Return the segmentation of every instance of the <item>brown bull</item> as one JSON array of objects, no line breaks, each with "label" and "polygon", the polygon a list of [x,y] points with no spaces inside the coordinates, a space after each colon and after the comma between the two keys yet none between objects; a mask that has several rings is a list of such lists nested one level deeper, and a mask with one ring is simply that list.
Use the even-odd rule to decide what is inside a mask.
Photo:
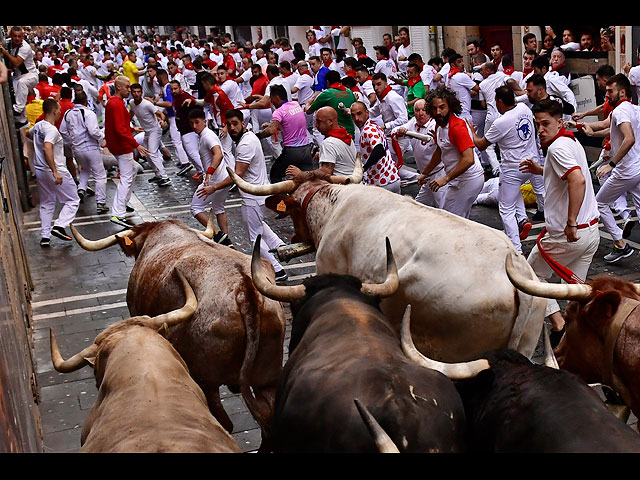
[{"label": "brown bull", "polygon": [[115,453],[122,452],[153,453],[218,452],[227,453],[240,452],[239,446],[209,411],[204,394],[190,376],[186,364],[167,340],[156,331],[160,328],[172,326],[190,320],[197,307],[197,301],[191,288],[182,275],[178,274],[186,296],[186,303],[181,309],[155,317],[139,316],[126,319],[111,325],[96,337],[92,345],[65,361],[61,357],[53,330],[51,328],[51,356],[56,370],[65,373],[74,371],[88,364],[93,366],[98,390],[97,399],[83,426],[81,437],[82,453]]},{"label": "brown bull", "polygon": [[[136,262],[131,272],[128,284],[127,301],[130,312],[134,315],[157,315],[173,309],[183,301],[183,296],[172,274],[173,269],[178,268],[184,272],[198,299],[198,307],[191,321],[172,327],[167,337],[188,365],[192,376],[204,391],[212,413],[228,431],[232,431],[233,425],[221,402],[219,387],[226,384],[233,392],[241,392],[249,410],[262,429],[264,443],[272,417],[275,393],[282,368],[285,321],[284,310],[280,303],[264,297],[254,288],[251,278],[251,260],[249,256],[211,241],[176,219],[159,222],[147,222],[102,240],[93,242],[83,239],[72,225],[72,232],[82,247],[93,251],[119,242],[125,253],[136,257]],[[275,282],[273,268],[265,261],[271,280]]]},{"label": "brown bull", "polygon": [[612,277],[599,277],[586,284],[579,285],[549,284],[521,278],[516,272],[511,271],[507,260],[507,270],[514,284],[520,289],[530,294],[548,298],[570,300],[565,312],[566,332],[555,351],[559,367],[573,372],[589,383],[602,383],[616,390],[636,415],[640,415],[640,309],[635,308],[640,304],[640,286],[624,280]]}]

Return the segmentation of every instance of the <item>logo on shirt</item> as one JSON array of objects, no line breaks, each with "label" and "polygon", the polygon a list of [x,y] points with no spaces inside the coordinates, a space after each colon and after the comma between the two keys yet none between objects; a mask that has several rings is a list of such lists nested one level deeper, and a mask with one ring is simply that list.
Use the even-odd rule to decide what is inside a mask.
[{"label": "logo on shirt", "polygon": [[518,135],[521,140],[526,141],[530,139],[533,133],[533,126],[531,121],[528,117],[524,117],[519,119],[516,126],[516,130]]}]

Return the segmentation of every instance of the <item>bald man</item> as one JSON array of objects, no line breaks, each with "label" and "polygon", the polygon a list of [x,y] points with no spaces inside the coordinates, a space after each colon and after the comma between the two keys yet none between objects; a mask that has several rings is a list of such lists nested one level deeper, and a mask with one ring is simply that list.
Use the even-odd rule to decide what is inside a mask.
[{"label": "bald man", "polygon": [[125,220],[126,206],[131,196],[135,179],[137,175],[137,165],[134,159],[133,150],[137,149],[141,156],[151,155],[149,151],[134,139],[130,123],[130,115],[125,103],[130,94],[130,80],[124,76],[117,76],[114,83],[115,93],[109,99],[105,108],[105,139],[108,150],[116,157],[120,174],[120,179],[113,202],[111,222],[130,229],[131,225]]},{"label": "bald man", "polygon": [[[320,146],[318,154],[318,161],[321,167],[315,171],[338,175],[351,175],[354,169],[357,150],[354,140],[344,127],[339,125],[338,120],[338,115],[335,109],[329,106],[320,108],[316,112],[316,129],[325,137]],[[286,173],[289,176],[295,176],[302,171],[298,168],[292,165],[287,168]]]}]

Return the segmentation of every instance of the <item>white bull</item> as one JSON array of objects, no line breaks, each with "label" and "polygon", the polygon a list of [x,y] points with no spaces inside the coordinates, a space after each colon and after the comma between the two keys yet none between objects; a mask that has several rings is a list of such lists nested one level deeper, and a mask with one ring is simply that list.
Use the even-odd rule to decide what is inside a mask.
[{"label": "white bull", "polygon": [[[300,242],[299,252],[305,253],[316,248],[317,274],[336,273],[353,275],[367,282],[375,283],[384,279],[386,270],[384,240],[387,236],[393,245],[400,279],[399,288],[393,296],[382,300],[381,308],[398,333],[406,306],[412,304],[411,330],[417,349],[430,357],[447,363],[470,360],[490,350],[508,347],[517,350],[528,357],[532,357],[542,329],[546,300],[523,293],[515,288],[506,274],[505,258],[512,255],[514,266],[527,278],[536,279],[535,274],[523,256],[519,255],[509,238],[501,231],[419,203],[410,198],[389,192],[384,189],[359,184],[362,175],[359,158],[352,178],[322,176],[316,173],[304,172],[294,179],[271,185],[257,186],[249,184],[230,171],[230,175],[241,189],[255,194],[270,195],[265,205],[282,215],[291,215],[295,227],[294,242]],[[277,252],[283,257],[288,254],[285,247]]]}]

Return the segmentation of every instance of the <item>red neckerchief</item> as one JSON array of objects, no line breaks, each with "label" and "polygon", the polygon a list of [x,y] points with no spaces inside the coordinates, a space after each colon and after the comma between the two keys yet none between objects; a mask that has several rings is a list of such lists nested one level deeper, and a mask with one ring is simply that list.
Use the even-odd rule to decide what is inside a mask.
[{"label": "red neckerchief", "polygon": [[309,46],[311,46],[317,43],[317,40],[313,40],[312,42],[309,42]]},{"label": "red neckerchief", "polygon": [[384,91],[383,91],[381,95],[378,95],[378,99],[381,101],[383,100],[388,93],[392,90],[390,86],[388,84],[387,86]]},{"label": "red neckerchief", "polygon": [[351,91],[354,92],[358,92],[362,93],[357,84],[352,88],[351,87]]},{"label": "red neckerchief", "polygon": [[627,98],[622,98],[624,99],[620,99],[616,104],[616,105],[611,108],[611,113],[616,108],[622,103],[626,101],[631,101],[631,99]]},{"label": "red neckerchief", "polygon": [[525,76],[525,77],[534,70],[532,69],[534,68],[527,68],[529,69],[524,69],[523,72],[523,76]]},{"label": "red neckerchief", "polygon": [[330,67],[330,66],[333,62],[333,60],[328,60],[324,62],[323,61],[324,66],[328,68]]},{"label": "red neckerchief", "polygon": [[351,145],[352,137],[343,126],[339,126],[327,132],[326,137],[332,137],[340,139],[348,145]]},{"label": "red neckerchief", "polygon": [[356,70],[350,70],[345,74],[348,76],[354,78],[356,77]]},{"label": "red neckerchief", "polygon": [[449,71],[448,77],[450,78],[457,73],[462,73],[462,71],[453,66],[450,67],[450,73]]},{"label": "red neckerchief", "polygon": [[303,70],[302,74],[306,74],[312,77],[313,77],[313,75],[308,69],[304,71]]},{"label": "red neckerchief", "polygon": [[315,30],[320,30],[320,26],[313,26],[311,27]]},{"label": "red neckerchief", "polygon": [[496,66],[497,67],[499,66],[502,60],[502,55],[498,60],[494,59],[493,62]]},{"label": "red neckerchief", "polygon": [[283,76],[281,77],[286,78],[292,75],[294,73],[292,72],[287,72],[284,74],[281,75]]},{"label": "red neckerchief", "polygon": [[339,82],[337,82],[329,86],[329,88],[337,89],[342,91],[346,91],[346,87],[341,83]]},{"label": "red neckerchief", "polygon": [[406,48],[407,47],[410,45],[410,40],[406,41],[408,42],[402,44],[402,46]]},{"label": "red neckerchief", "polygon": [[421,81],[421,78],[419,77],[415,77],[415,78],[407,80],[407,84],[409,87],[413,87],[416,84]]},{"label": "red neckerchief", "polygon": [[510,76],[514,73],[515,69],[512,65],[511,67],[508,67],[504,68],[504,72],[505,74]]},{"label": "red neckerchief", "polygon": [[552,138],[548,143],[541,143],[542,148],[543,147],[549,147],[554,141],[560,137],[568,137],[576,141],[574,134],[570,131],[566,130],[563,125],[559,131],[557,135]]},{"label": "red neckerchief", "polygon": [[79,82],[82,79],[78,76],[76,75],[72,75],[74,76],[71,76],[71,79]]},{"label": "red neckerchief", "polygon": [[358,53],[357,58],[361,59],[364,58],[368,58],[366,54],[359,54]]},{"label": "red neckerchief", "polygon": [[564,62],[557,67],[556,68],[552,67],[551,69],[552,71],[556,71],[564,67],[565,66],[565,62]]}]

